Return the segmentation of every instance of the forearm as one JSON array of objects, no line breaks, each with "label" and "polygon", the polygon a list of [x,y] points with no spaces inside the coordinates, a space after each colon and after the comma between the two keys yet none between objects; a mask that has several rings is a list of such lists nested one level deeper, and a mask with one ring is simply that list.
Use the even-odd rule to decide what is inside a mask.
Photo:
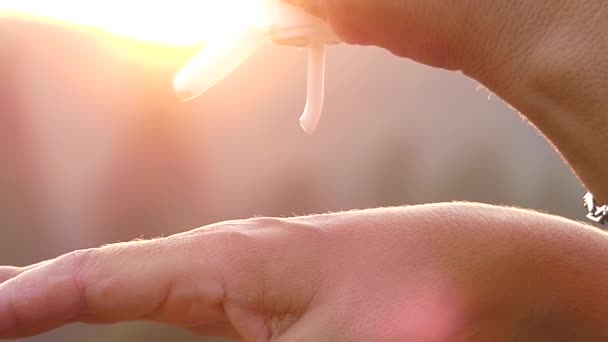
[{"label": "forearm", "polygon": [[[607,7],[605,1],[583,0],[579,1],[554,1],[554,13],[536,13],[519,2],[515,6],[522,6],[521,13],[530,13],[531,18],[521,18],[512,25],[506,22],[499,25],[480,23],[472,26],[500,27],[496,32],[486,35],[479,41],[473,43],[469,53],[476,55],[473,66],[465,64],[464,72],[480,81],[529,119],[554,145],[587,187],[601,200],[608,201],[608,158],[604,157],[608,145],[608,40],[604,34],[608,32]],[[507,21],[515,19],[505,16]]]},{"label": "forearm", "polygon": [[[608,316],[608,238],[606,234],[582,228],[572,222],[552,227],[556,232],[547,232],[553,235],[546,237],[548,244],[539,246],[539,250],[527,257],[537,259],[527,261],[536,266],[532,270],[537,275],[531,274],[528,279],[533,285],[529,294],[537,299],[537,306],[531,308],[527,315],[527,324],[530,328],[532,340],[539,341],[608,341],[608,326],[605,321]],[[522,276],[522,284],[526,282]]]},{"label": "forearm", "polygon": [[[457,312],[456,316],[442,316],[449,322],[460,322],[457,326],[451,325],[449,341],[475,342],[488,341],[536,341],[540,342],[583,341],[608,341],[608,326],[605,321],[608,316],[608,235],[592,227],[559,217],[519,209],[467,203],[451,203],[417,206],[395,211],[382,211],[383,218],[394,217],[395,222],[386,225],[392,227],[408,227],[402,232],[394,231],[401,239],[393,237],[392,241],[403,241],[403,255],[401,259],[417,265],[427,271],[439,270],[440,278],[423,285],[437,297],[450,298],[442,309],[444,315],[448,312]],[[425,309],[430,310],[423,305],[416,310],[418,315],[425,316]],[[411,294],[406,282],[399,289],[404,293]],[[431,253],[421,260],[418,255],[419,251]],[[413,270],[407,270],[406,274],[413,274]]]},{"label": "forearm", "polygon": [[[444,324],[448,321],[450,341],[475,342],[480,341],[608,341],[608,234],[590,226],[559,217],[526,210],[470,203],[442,203],[401,208],[388,208],[322,216],[321,221],[353,217],[348,226],[342,226],[329,234],[339,234],[335,241],[345,241],[347,236],[353,237],[363,226],[367,232],[374,227],[384,227],[374,231],[375,239],[366,236],[360,241],[351,239],[349,244],[339,244],[337,255],[358,255],[358,260],[373,260],[381,257],[377,248],[396,254],[389,259],[400,261],[388,271],[392,278],[401,272],[405,275],[394,295],[395,302],[404,295],[412,296],[411,301],[429,299],[428,295],[447,299],[441,310]],[[415,314],[420,317],[431,317],[433,308],[420,304]],[[427,330],[439,329],[439,318],[428,323]],[[420,287],[429,292],[414,295],[412,290]],[[383,273],[375,269],[375,279],[383,279]],[[401,336],[403,340],[418,340],[409,336]],[[419,279],[416,272],[423,272],[426,276]],[[405,325],[404,321],[396,320],[395,325]],[[373,251],[374,255],[366,255],[366,251]],[[417,265],[413,269],[402,265]]]},{"label": "forearm", "polygon": [[463,341],[594,341],[608,341],[608,326],[605,321],[608,316],[608,234],[589,226],[562,218],[523,210],[480,206],[473,208],[469,206],[459,209],[461,217],[473,224],[486,226],[482,229],[472,229],[481,233],[486,229],[489,234],[478,239],[485,242],[495,240],[493,253],[487,253],[489,259],[480,266],[471,267],[473,274],[469,277],[483,283],[475,285],[476,291],[470,295],[477,304],[479,319],[473,322],[486,321],[485,330],[472,328],[468,331],[477,331],[476,340],[467,335]]}]

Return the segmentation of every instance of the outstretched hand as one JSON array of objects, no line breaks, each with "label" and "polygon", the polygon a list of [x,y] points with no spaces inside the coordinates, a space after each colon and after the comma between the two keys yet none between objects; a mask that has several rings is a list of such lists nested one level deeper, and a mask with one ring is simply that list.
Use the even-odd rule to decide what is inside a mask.
[{"label": "outstretched hand", "polygon": [[[597,307],[606,297],[585,274],[608,275],[608,268],[604,262],[590,263],[607,258],[606,235],[566,220],[519,210],[471,204],[439,204],[435,205],[371,210],[284,219],[261,218],[223,223],[160,239],[124,243],[75,252],[26,268],[0,267],[0,338],[14,338],[39,334],[71,322],[106,323],[139,320],[159,321],[185,328],[202,335],[231,337],[251,341],[438,341],[538,340],[566,336],[574,340],[593,340],[583,337],[608,337],[603,320],[607,306]],[[544,328],[559,324],[564,319],[569,323],[556,330]],[[583,313],[569,309],[591,307]]]}]

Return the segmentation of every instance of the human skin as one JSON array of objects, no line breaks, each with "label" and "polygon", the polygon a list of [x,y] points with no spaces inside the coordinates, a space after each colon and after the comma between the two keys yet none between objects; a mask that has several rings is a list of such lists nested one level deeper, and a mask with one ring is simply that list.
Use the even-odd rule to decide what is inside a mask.
[{"label": "human skin", "polygon": [[161,239],[124,243],[71,253],[26,269],[2,268],[0,272],[6,281],[0,285],[0,337],[11,338],[34,335],[71,322],[107,323],[135,320],[150,320],[173,324],[203,335],[238,337],[246,341],[600,341],[608,338],[604,317],[608,314],[607,289],[602,283],[608,278],[608,236],[586,226],[557,217],[515,209],[463,203],[452,203],[359,211],[283,219],[262,218],[222,223]]},{"label": "human skin", "polygon": [[[266,218],[221,223],[166,238],[117,244],[68,254],[27,268],[0,267],[0,337],[22,337],[38,334],[71,322],[108,323],[135,320],[153,320],[177,325],[204,335],[218,335],[256,341],[607,341],[608,293],[608,234],[566,219],[519,209],[460,203],[399,207],[280,219]],[[601,198],[608,198],[608,183],[601,177],[608,169],[600,148],[608,144],[604,117],[608,108],[608,40],[601,35],[608,31],[608,3],[601,1],[498,1],[396,0],[390,1],[338,0],[314,1],[300,0],[298,4],[327,19],[347,43],[379,45],[397,54],[432,66],[461,71],[485,85],[521,112],[548,137],[588,187]]]},{"label": "human skin", "polygon": [[608,182],[604,179],[608,171],[608,161],[604,156],[604,149],[608,143],[608,100],[608,38],[608,2],[601,0],[559,0],[548,2],[529,0],[508,1],[504,0],[481,1],[469,0],[388,0],[380,1],[358,0],[286,0],[328,20],[346,43],[381,46],[402,57],[407,57],[432,66],[459,71],[477,80],[528,118],[554,145],[582,181],[600,201],[604,198],[608,199]]}]

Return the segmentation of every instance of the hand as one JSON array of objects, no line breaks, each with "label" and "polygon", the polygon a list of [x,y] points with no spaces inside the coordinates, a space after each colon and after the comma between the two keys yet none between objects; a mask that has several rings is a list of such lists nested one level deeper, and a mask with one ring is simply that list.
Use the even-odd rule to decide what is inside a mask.
[{"label": "hand", "polygon": [[608,145],[606,118],[608,114],[608,20],[608,2],[601,0],[514,1],[510,0],[489,0],[485,1],[465,0],[403,0],[381,1],[359,0],[284,0],[298,5],[326,19],[347,43],[377,45],[388,49],[399,56],[407,57],[432,66],[462,71],[467,75],[479,81],[522,113],[551,141],[582,180],[603,202],[608,202],[608,158],[604,155]]},{"label": "hand", "polygon": [[518,210],[471,204],[439,204],[435,205],[360,211],[285,219],[262,218],[224,223],[165,238],[125,243],[72,253],[26,268],[0,268],[4,282],[0,285],[0,338],[15,338],[38,334],[71,322],[108,323],[136,320],[154,320],[180,326],[200,334],[240,338],[249,341],[474,341],[605,340],[608,336],[605,320],[608,309],[604,284],[608,273],[607,235],[568,220]]}]

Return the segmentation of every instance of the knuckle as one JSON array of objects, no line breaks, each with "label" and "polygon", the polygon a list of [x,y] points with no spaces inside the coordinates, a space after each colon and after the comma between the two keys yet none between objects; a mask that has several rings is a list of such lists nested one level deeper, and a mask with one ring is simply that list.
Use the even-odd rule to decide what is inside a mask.
[{"label": "knuckle", "polygon": [[80,250],[74,251],[68,254],[71,269],[73,273],[80,276],[86,274],[88,270],[89,272],[94,250],[92,249],[85,250]]},{"label": "knuckle", "polygon": [[84,250],[78,250],[71,252],[66,255],[66,261],[70,274],[71,279],[76,297],[83,308],[87,306],[87,287],[93,282],[91,278],[94,270],[94,262],[97,253],[97,249],[86,249]]},{"label": "knuckle", "polygon": [[14,277],[20,273],[20,269],[15,267],[0,267],[0,284]]},{"label": "knuckle", "polygon": [[249,228],[258,229],[274,228],[281,227],[285,226],[287,222],[284,218],[270,217],[254,217],[243,222],[244,226]]}]

